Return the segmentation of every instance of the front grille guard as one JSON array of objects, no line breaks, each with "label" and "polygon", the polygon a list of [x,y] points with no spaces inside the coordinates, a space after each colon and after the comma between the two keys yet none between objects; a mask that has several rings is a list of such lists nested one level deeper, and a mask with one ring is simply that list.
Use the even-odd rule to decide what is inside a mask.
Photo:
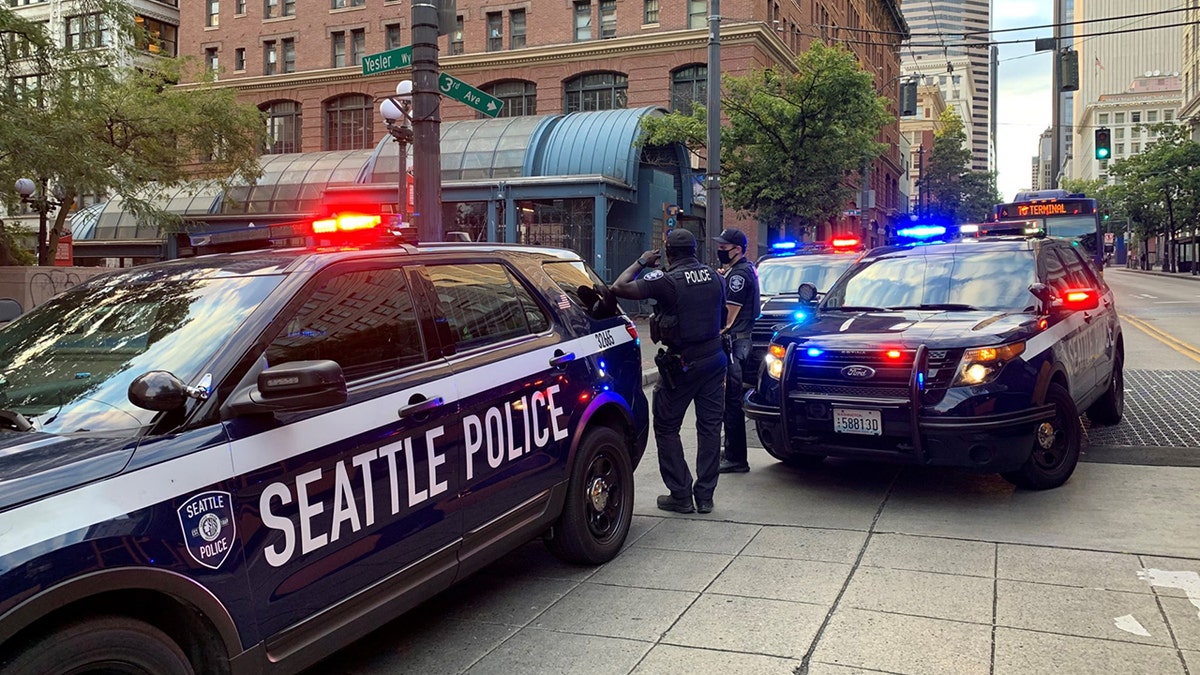
[{"label": "front grille guard", "polygon": [[[909,397],[908,404],[910,415],[911,441],[915,457],[919,463],[924,463],[926,459],[921,439],[919,426],[921,403],[924,386],[924,374],[927,369],[929,354],[925,345],[919,345],[915,353],[909,378]],[[785,442],[791,442],[788,386],[793,365],[796,343],[791,343],[786,348],[783,367],[780,377],[780,432]]]}]

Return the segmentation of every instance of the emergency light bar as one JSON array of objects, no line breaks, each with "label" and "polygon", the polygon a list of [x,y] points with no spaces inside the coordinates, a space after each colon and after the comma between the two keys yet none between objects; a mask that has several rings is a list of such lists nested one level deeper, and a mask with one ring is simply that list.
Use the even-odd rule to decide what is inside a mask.
[{"label": "emergency light bar", "polygon": [[858,246],[860,242],[858,238],[847,237],[845,238],[835,238],[831,240],[831,245],[836,248],[853,247]]},{"label": "emergency light bar", "polygon": [[946,234],[946,227],[941,225],[918,225],[899,229],[896,234],[902,238],[921,239],[921,240],[941,237]]},{"label": "emergency light bar", "polygon": [[314,234],[326,234],[338,232],[350,232],[375,229],[380,227],[382,223],[382,217],[378,215],[350,214],[340,214],[331,218],[321,219],[313,221],[312,230]]}]

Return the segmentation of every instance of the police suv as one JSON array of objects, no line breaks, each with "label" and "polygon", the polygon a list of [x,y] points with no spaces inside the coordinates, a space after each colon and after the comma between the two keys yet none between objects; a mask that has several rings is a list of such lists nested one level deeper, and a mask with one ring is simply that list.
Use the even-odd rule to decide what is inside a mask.
[{"label": "police suv", "polygon": [[786,240],[773,243],[769,254],[760,257],[756,264],[760,284],[761,312],[753,325],[751,358],[746,363],[744,381],[751,387],[756,381],[769,344],[775,332],[790,324],[809,320],[815,312],[814,296],[800,297],[801,286],[807,284],[819,292],[824,293],[864,250],[858,238],[838,237],[828,242],[804,243]]},{"label": "police suv", "polygon": [[314,223],[308,246],[202,256],[113,272],[71,289],[3,328],[0,340],[0,673],[131,672],[160,674],[290,672],[302,669],[536,536],[567,561],[594,565],[615,557],[628,533],[633,507],[633,471],[644,452],[649,426],[636,330],[594,273],[571,251],[502,245],[377,243],[378,216],[346,214]]},{"label": "police suv", "polygon": [[795,466],[811,465],[827,456],[879,459],[915,464],[952,466],[1002,474],[1017,486],[1034,489],[1054,488],[1068,480],[1078,461],[1081,439],[1080,410],[1096,423],[1115,424],[1123,417],[1123,341],[1111,290],[1074,246],[1063,240],[1003,236],[950,242],[875,248],[852,266],[823,298],[814,321],[782,329],[772,340],[758,386],[747,395],[746,412],[756,423],[759,436],[770,455]]}]

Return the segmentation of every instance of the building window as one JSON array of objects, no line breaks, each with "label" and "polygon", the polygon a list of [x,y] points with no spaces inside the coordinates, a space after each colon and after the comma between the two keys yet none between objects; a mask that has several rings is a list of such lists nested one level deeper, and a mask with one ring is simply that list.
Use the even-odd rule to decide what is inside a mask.
[{"label": "building window", "polygon": [[264,75],[273,75],[277,73],[277,63],[276,42],[272,40],[263,42],[263,49]]},{"label": "building window", "polygon": [[1146,118],[1147,123],[1153,123],[1157,122],[1158,116],[1157,111],[1151,110],[1152,111],[1147,111]]},{"label": "building window", "polygon": [[1130,134],[1131,138],[1141,138],[1141,127],[1131,127]]},{"label": "building window", "polygon": [[365,29],[355,29],[351,31],[351,65],[360,65],[362,57],[365,56]]},{"label": "building window", "polygon": [[1114,114],[1114,124],[1125,124],[1125,112],[1118,112]]},{"label": "building window", "polygon": [[1120,140],[1125,138],[1125,133],[1125,127],[1119,127],[1115,129],[1115,138]]},{"label": "building window", "polygon": [[276,18],[280,16],[279,4],[280,0],[264,0],[264,18],[267,19]]},{"label": "building window", "polygon": [[277,101],[267,104],[261,108],[266,114],[270,143],[264,154],[296,153],[301,151],[301,107],[299,103],[294,101]]},{"label": "building window", "polygon": [[688,0],[688,29],[704,28],[707,23],[707,0]]},{"label": "building window", "polygon": [[235,60],[234,67],[235,71],[245,71],[245,48],[235,48]]},{"label": "building window", "polygon": [[676,70],[672,74],[671,103],[671,111],[687,114],[691,113],[693,103],[705,104],[707,93],[707,69],[705,65],[693,65]]},{"label": "building window", "polygon": [[72,51],[109,46],[109,35],[102,12],[82,15],[68,17],[66,21],[66,29],[67,33],[66,48]]},{"label": "building window", "polygon": [[657,24],[659,21],[659,0],[644,0],[643,17],[644,24]]},{"label": "building window", "polygon": [[205,48],[204,52],[205,64],[206,69],[212,72],[217,72],[219,66],[218,59],[218,49],[214,47]]},{"label": "building window", "polygon": [[401,28],[400,24],[389,24],[385,26],[385,50],[391,50],[403,46]]},{"label": "building window", "polygon": [[625,109],[627,102],[627,75],[609,72],[587,74],[576,77],[565,83],[565,112],[592,111],[598,110]]},{"label": "building window", "polygon": [[524,9],[515,9],[510,11],[510,49],[518,49],[526,47],[526,13]]},{"label": "building window", "polygon": [[584,41],[592,39],[592,16],[590,0],[577,0],[574,4],[574,37],[575,41]]},{"label": "building window", "polygon": [[35,103],[38,108],[45,108],[42,74],[33,75],[16,76],[9,79],[12,95],[19,101],[30,101]]},{"label": "building window", "polygon": [[1168,122],[1173,121],[1174,117],[1174,111],[1169,109],[1163,111],[1163,121]]},{"label": "building window", "polygon": [[219,0],[207,0],[206,8],[206,26],[211,27],[215,27],[219,25]]},{"label": "building window", "polygon": [[1131,142],[1131,154],[1135,155],[1140,153],[1141,147],[1140,142]]},{"label": "building window", "polygon": [[295,16],[295,0],[283,0],[282,12],[283,16]]},{"label": "building window", "polygon": [[499,51],[503,49],[503,14],[500,12],[490,12],[486,14],[487,36],[487,40],[486,47],[487,51]]},{"label": "building window", "polygon": [[235,15],[246,15],[246,0],[235,0]]},{"label": "building window", "polygon": [[536,83],[525,81],[513,80],[495,83],[483,88],[486,92],[503,101],[504,105],[497,117],[511,117],[536,114]]},{"label": "building window", "polygon": [[281,40],[282,56],[282,73],[292,73],[296,72],[296,63],[295,42],[293,38],[286,38]]},{"label": "building window", "polygon": [[163,56],[174,57],[178,55],[177,50],[178,26],[140,15],[135,17],[135,22],[139,31],[137,39],[138,48],[149,53]]},{"label": "building window", "polygon": [[1125,154],[1125,147],[1124,143],[1117,143],[1115,146],[1115,150],[1114,155],[1121,156]]},{"label": "building window", "polygon": [[346,66],[346,37],[345,33],[340,31],[331,33],[331,67],[342,67]]},{"label": "building window", "polygon": [[464,19],[462,15],[456,16],[456,25],[450,40],[450,55],[459,55],[464,53]]},{"label": "building window", "polygon": [[370,148],[373,144],[373,115],[374,107],[372,99],[368,96],[357,94],[348,94],[328,101],[325,105],[325,150],[345,150]]},{"label": "building window", "polygon": [[1102,126],[1109,124],[1109,113],[1100,113],[1098,116],[1098,123]]},{"label": "building window", "polygon": [[1141,123],[1141,111],[1135,112],[1130,112],[1130,120],[1132,124],[1137,124]]},{"label": "building window", "polygon": [[340,9],[350,7],[360,7],[365,5],[365,0],[332,0],[332,9]]},{"label": "building window", "polygon": [[600,37],[603,39],[614,38],[617,34],[616,0],[600,0]]}]

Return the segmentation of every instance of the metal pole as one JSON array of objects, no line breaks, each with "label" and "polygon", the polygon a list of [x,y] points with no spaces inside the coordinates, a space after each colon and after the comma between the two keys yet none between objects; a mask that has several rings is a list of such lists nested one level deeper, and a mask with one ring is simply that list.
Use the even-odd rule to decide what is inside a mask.
[{"label": "metal pole", "polygon": [[924,131],[921,132],[921,145],[919,145],[919,163],[917,213],[918,216],[923,216],[925,209],[925,187],[924,164],[924,156],[925,152],[924,143]]},{"label": "metal pole", "polygon": [[[420,241],[441,241],[443,237],[442,228],[440,164],[440,96],[438,92],[438,7],[427,0],[412,4],[413,63],[412,68],[413,81],[414,181],[415,196],[414,217]],[[402,174],[406,175],[406,167],[402,166]]]},{"label": "metal pole", "polygon": [[47,189],[48,185],[48,180],[44,178],[40,180],[40,193],[35,198],[34,203],[38,211],[39,215],[38,258],[38,266],[46,265],[50,263],[48,252],[48,217],[49,205]]},{"label": "metal pole", "polygon": [[709,0],[709,35],[708,39],[707,88],[707,179],[706,204],[707,228],[709,232],[701,232],[700,251],[706,251],[709,236],[715,236],[721,232],[723,211],[720,188],[720,95],[721,91],[720,68],[720,11],[719,0]]},{"label": "metal pole", "polygon": [[1054,46],[1052,53],[1052,121],[1053,133],[1051,159],[1052,167],[1050,181],[1050,189],[1057,189],[1059,184],[1059,174],[1061,170],[1061,101],[1062,95],[1061,88],[1060,55],[1061,21],[1061,0],[1054,0],[1053,6],[1054,18],[1054,26],[1053,30]]}]

